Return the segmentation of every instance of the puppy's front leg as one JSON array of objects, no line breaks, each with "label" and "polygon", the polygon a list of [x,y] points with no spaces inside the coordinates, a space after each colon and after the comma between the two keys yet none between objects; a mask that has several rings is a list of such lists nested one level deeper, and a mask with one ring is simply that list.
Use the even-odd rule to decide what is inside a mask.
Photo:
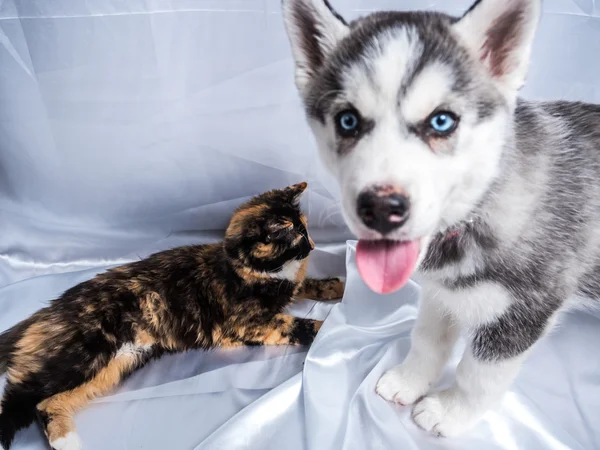
[{"label": "puppy's front leg", "polygon": [[376,390],[379,395],[389,401],[404,405],[412,404],[428,392],[430,388],[439,378],[459,335],[459,330],[435,299],[435,294],[424,285],[417,319],[412,333],[411,348],[405,360],[399,365],[386,372],[378,382]]},{"label": "puppy's front leg", "polygon": [[413,420],[422,428],[438,436],[450,437],[461,433],[475,424],[487,411],[501,400],[515,378],[522,363],[531,347],[550,325],[554,321],[547,319],[532,320],[531,316],[523,321],[522,313],[513,305],[498,319],[494,322],[480,326],[476,329],[472,340],[467,348],[457,369],[455,384],[448,389],[428,395],[413,407]]},{"label": "puppy's front leg", "polygon": [[483,361],[473,354],[473,349],[468,347],[457,369],[456,382],[451,388],[426,396],[414,406],[412,414],[415,424],[439,437],[451,437],[461,433],[476,423],[486,411],[502,398],[514,379],[523,360],[523,355],[500,361]]}]

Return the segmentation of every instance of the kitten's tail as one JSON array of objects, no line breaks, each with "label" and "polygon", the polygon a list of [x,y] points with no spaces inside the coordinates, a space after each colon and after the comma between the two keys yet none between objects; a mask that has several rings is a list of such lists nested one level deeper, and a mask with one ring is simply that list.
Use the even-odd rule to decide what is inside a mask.
[{"label": "kitten's tail", "polygon": [[[7,450],[10,446],[17,431],[30,425],[36,418],[36,406],[41,399],[37,393],[28,392],[26,387],[22,385],[12,385],[8,383],[5,389],[0,407],[0,450]],[[32,322],[34,317],[32,317],[19,323],[8,330],[0,334],[0,374],[4,373],[7,369],[10,363],[10,358],[14,351],[16,345]]]},{"label": "kitten's tail", "polygon": [[28,426],[36,420],[36,406],[41,400],[40,394],[25,391],[18,386],[13,386],[13,389],[6,389],[2,402],[2,410],[0,413],[0,449],[9,450],[17,431]]}]

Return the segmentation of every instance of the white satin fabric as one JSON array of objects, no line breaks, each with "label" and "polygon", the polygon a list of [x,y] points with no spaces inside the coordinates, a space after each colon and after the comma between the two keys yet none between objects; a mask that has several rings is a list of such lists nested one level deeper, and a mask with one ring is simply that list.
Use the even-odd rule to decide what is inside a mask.
[{"label": "white satin fabric", "polygon": [[[354,242],[349,242],[346,262],[347,286],[343,301],[330,305],[308,301],[297,305],[290,311],[299,317],[328,318],[309,352],[300,347],[246,348],[198,352],[167,356],[137,372],[115,394],[99,399],[75,417],[86,450],[181,449],[210,450],[284,449],[288,450],[489,449],[600,449],[600,363],[594,343],[600,342],[600,316],[580,313],[567,317],[560,328],[537,345],[513,387],[499,407],[489,412],[479,426],[462,438],[440,439],[428,436],[411,422],[408,409],[387,403],[375,394],[375,384],[383,372],[402,360],[409,348],[409,333],[415,318],[418,287],[412,283],[396,294],[383,296],[374,295],[359,278],[354,259]],[[94,272],[35,278],[2,289],[1,329],[39,307],[41,292],[52,295],[75,283],[93,276]],[[32,427],[18,435],[14,450],[46,450],[39,428]],[[344,245],[325,247],[315,254],[311,272],[322,263],[331,268],[343,261]],[[462,348],[460,344],[439,386],[448,386]]]},{"label": "white satin fabric", "polygon": [[[379,297],[368,291],[356,274],[352,244],[346,253],[347,234],[340,211],[336,186],[317,163],[316,151],[293,82],[293,66],[277,0],[0,0],[0,331],[16,323],[70,287],[102,270],[175,245],[219,240],[233,208],[253,194],[306,179],[311,185],[302,203],[309,216],[310,230],[319,246],[311,261],[312,275],[326,276],[347,273],[348,284],[344,300],[339,306],[305,303],[293,309],[299,316],[329,317],[313,348],[257,348],[167,356],[134,375],[116,394],[97,401],[75,419],[87,449],[276,449],[297,450],[441,448],[472,449],[600,449],[600,364],[596,349],[600,331],[597,314],[570,315],[558,331],[545,339],[535,350],[501,408],[490,413],[475,431],[462,439],[441,441],[424,435],[413,426],[406,410],[389,405],[374,394],[374,384],[383,371],[402,360],[408,348],[417,288],[413,284],[394,296]],[[523,94],[529,98],[563,98],[600,102],[600,6],[593,0],[546,0],[529,80]],[[459,15],[472,0],[440,1],[410,0],[330,0],[349,19],[376,9],[441,9]],[[38,429],[34,426],[18,436],[14,449],[46,449]],[[450,382],[451,368],[443,383]]]}]

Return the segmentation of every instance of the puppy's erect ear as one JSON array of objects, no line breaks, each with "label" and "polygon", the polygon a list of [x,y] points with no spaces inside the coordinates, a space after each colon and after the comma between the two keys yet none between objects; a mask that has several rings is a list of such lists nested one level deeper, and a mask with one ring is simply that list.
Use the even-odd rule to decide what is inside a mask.
[{"label": "puppy's erect ear", "polygon": [[504,87],[515,93],[521,88],[525,81],[527,74],[532,46],[541,11],[541,0],[478,0],[454,26],[456,30],[470,51],[484,64],[490,75]]},{"label": "puppy's erect ear", "polygon": [[326,58],[333,50],[339,41],[349,33],[349,27],[342,17],[335,12],[327,0],[282,0],[283,15],[286,28],[291,45],[296,67],[296,85],[303,94],[307,84],[320,68]]}]

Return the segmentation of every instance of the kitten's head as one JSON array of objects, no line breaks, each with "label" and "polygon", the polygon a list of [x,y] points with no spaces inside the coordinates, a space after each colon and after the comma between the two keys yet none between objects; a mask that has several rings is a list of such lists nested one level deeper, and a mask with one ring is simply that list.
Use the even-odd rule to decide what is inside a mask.
[{"label": "kitten's head", "polygon": [[224,244],[228,255],[237,268],[242,269],[249,273],[259,273],[275,278],[295,280],[303,261],[315,246],[308,233],[306,219],[299,206],[299,200],[308,185],[304,182],[279,190],[269,191],[258,196],[237,208],[226,231]]}]

